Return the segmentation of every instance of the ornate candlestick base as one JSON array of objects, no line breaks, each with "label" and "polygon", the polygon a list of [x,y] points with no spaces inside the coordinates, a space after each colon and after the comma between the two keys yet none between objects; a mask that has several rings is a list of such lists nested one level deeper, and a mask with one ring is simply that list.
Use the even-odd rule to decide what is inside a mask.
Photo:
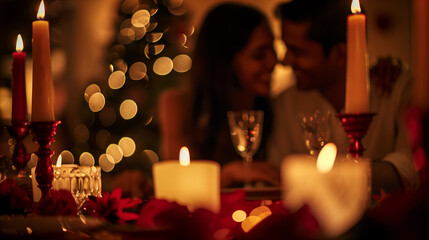
[{"label": "ornate candlestick base", "polygon": [[12,162],[16,169],[18,174],[18,178],[23,177],[24,175],[24,169],[30,158],[30,155],[26,153],[25,147],[23,143],[23,140],[27,135],[29,131],[29,127],[28,123],[24,121],[20,122],[13,121],[11,126],[7,127],[9,133],[15,140],[15,145],[14,150],[12,156]]},{"label": "ornate candlestick base", "polygon": [[342,114],[340,113],[336,115],[338,117],[346,132],[347,136],[350,140],[350,146],[348,147],[348,151],[352,157],[357,158],[362,157],[364,149],[361,140],[366,134],[369,126],[372,121],[373,117],[376,113],[360,113]]},{"label": "ornate candlestick base", "polygon": [[38,186],[41,190],[42,194],[41,199],[45,199],[49,197],[49,191],[52,186],[53,177],[54,177],[52,165],[51,161],[51,157],[53,153],[50,149],[50,144],[55,141],[54,136],[56,134],[57,126],[62,122],[58,121],[54,121],[50,122],[34,122],[30,124],[30,129],[33,135],[33,140],[39,144],[39,148],[36,154],[38,157],[38,161],[35,172],[37,183],[38,181]]}]

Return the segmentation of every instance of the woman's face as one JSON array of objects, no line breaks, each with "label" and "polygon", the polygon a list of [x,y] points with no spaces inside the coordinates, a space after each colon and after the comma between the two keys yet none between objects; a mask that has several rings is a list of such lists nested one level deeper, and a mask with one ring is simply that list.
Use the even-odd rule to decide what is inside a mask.
[{"label": "woman's face", "polygon": [[262,23],[253,30],[247,43],[242,50],[235,55],[233,61],[234,69],[237,75],[239,82],[243,88],[258,96],[269,96],[270,88],[271,74],[277,61],[277,57],[273,47],[273,36],[269,28],[266,23]]}]

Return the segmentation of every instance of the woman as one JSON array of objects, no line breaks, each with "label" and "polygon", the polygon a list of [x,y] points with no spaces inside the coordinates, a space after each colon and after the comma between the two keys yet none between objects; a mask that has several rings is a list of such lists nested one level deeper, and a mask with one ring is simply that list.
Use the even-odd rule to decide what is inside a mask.
[{"label": "woman", "polygon": [[241,161],[232,144],[227,119],[227,111],[234,110],[242,110],[259,109],[264,111],[265,115],[262,138],[260,147],[254,158],[256,162],[253,166],[254,171],[246,174],[253,175],[256,179],[266,181],[272,184],[278,184],[278,173],[266,163],[257,160],[265,160],[266,139],[270,131],[272,116],[269,100],[271,74],[277,61],[276,55],[273,47],[273,36],[266,17],[257,10],[247,6],[236,4],[222,4],[211,10],[202,24],[194,49],[193,64],[188,85],[181,89],[166,90],[160,97],[161,155],[162,159],[177,159],[180,147],[185,146],[189,147],[192,159],[210,159],[219,162],[223,167],[222,185],[227,186],[232,182],[241,180]]}]

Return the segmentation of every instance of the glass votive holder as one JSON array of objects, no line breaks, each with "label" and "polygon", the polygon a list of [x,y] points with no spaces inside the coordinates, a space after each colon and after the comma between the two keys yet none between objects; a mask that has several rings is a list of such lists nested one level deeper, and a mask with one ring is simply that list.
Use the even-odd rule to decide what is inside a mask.
[{"label": "glass votive holder", "polygon": [[[85,201],[88,196],[93,196],[98,197],[102,196],[101,168],[98,166],[79,166],[75,164],[63,164],[61,167],[53,166],[54,178],[52,182],[52,189],[57,190],[66,190],[70,191],[74,198],[78,206]],[[33,192],[33,201],[38,202],[41,196],[41,192],[37,185],[38,185],[36,179],[32,177]],[[32,168],[31,171],[32,176],[34,176],[35,172],[35,168]]]}]

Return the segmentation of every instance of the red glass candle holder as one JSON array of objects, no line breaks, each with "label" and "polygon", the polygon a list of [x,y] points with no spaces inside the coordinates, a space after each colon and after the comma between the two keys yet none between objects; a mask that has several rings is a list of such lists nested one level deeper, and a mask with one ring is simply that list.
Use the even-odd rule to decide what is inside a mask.
[{"label": "red glass candle holder", "polygon": [[29,130],[29,126],[27,122],[23,121],[13,121],[11,126],[7,127],[9,133],[11,137],[15,139],[15,145],[14,150],[12,156],[12,160],[13,164],[15,167],[18,174],[18,177],[23,177],[24,175],[24,169],[28,162],[30,158],[30,156],[26,151],[25,147],[23,143],[23,139],[28,135]]},{"label": "red glass candle holder", "polygon": [[353,158],[363,157],[362,156],[365,149],[362,143],[362,139],[366,134],[369,126],[372,121],[373,117],[376,113],[347,113],[343,114],[339,113],[335,115],[339,118],[339,119],[347,135],[350,140],[350,146],[348,147],[348,151]]},{"label": "red glass candle holder", "polygon": [[49,191],[51,188],[54,175],[51,161],[51,157],[53,153],[50,149],[51,143],[55,141],[54,136],[56,134],[57,126],[62,122],[58,121],[53,121],[51,122],[34,122],[30,124],[30,129],[33,135],[33,140],[38,143],[39,147],[36,153],[38,157],[38,161],[35,172],[35,175],[38,186],[41,190],[42,194],[41,199],[45,199],[49,197]]}]

